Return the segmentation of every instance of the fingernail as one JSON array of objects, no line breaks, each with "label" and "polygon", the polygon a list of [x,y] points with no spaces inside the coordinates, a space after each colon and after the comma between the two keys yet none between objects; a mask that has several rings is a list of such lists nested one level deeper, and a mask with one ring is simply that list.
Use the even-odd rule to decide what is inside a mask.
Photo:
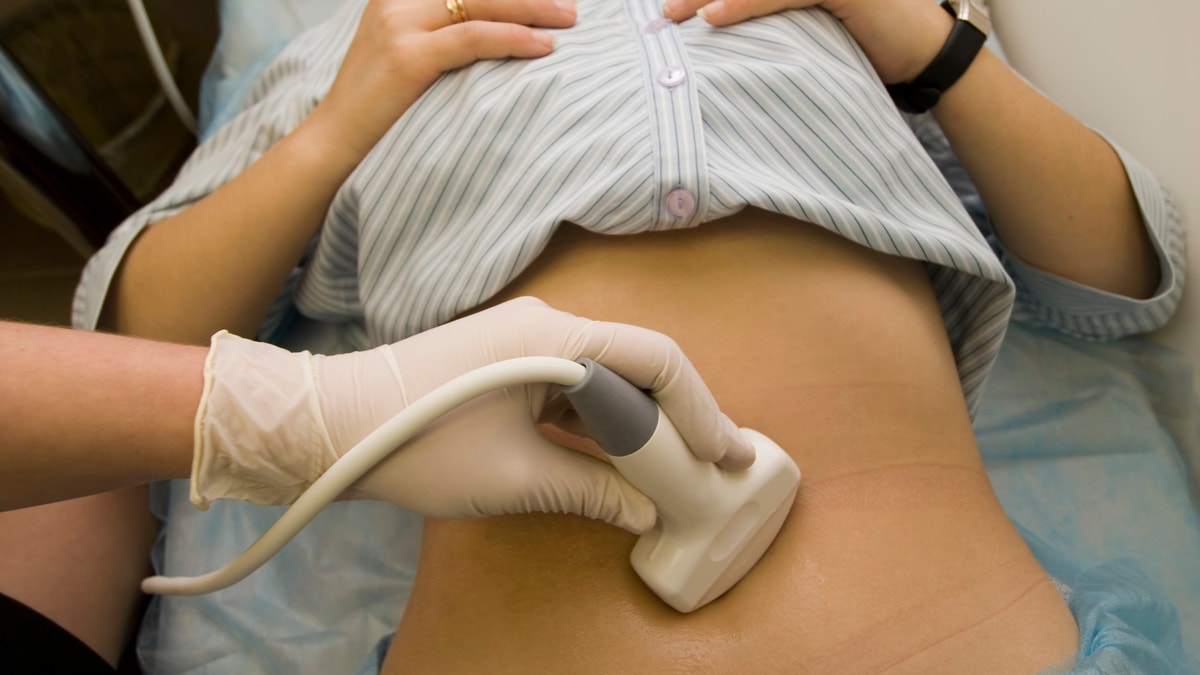
[{"label": "fingernail", "polygon": [[723,0],[715,0],[699,10],[697,13],[701,18],[707,22],[712,23],[709,19],[709,13],[714,12],[718,15],[722,13],[725,8],[725,4]]},{"label": "fingernail", "polygon": [[674,11],[673,7],[673,3],[668,1],[663,3],[662,8],[662,13],[664,17],[668,18],[672,15]]},{"label": "fingernail", "polygon": [[556,37],[548,31],[534,29],[533,32],[533,36],[536,41],[543,46],[551,48],[556,44]]},{"label": "fingernail", "polygon": [[565,15],[572,16],[575,14],[575,5],[574,0],[556,0],[555,5],[558,10]]}]

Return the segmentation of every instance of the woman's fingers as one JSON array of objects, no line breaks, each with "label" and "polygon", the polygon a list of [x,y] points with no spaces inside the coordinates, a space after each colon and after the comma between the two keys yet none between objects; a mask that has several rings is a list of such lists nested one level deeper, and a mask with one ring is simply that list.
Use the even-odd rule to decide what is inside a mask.
[{"label": "woman's fingers", "polygon": [[312,117],[332,120],[323,126],[357,160],[361,160],[395,122],[442,73],[488,58],[536,58],[552,52],[555,38],[548,32],[530,27],[567,27],[575,21],[575,0],[461,0],[461,11],[457,0],[374,0],[366,8],[334,82]]},{"label": "woman's fingers", "polygon": [[691,18],[696,15],[697,11],[706,5],[710,4],[711,0],[666,0],[663,4],[663,13],[664,17],[676,22],[681,22]]},{"label": "woman's fingers", "polygon": [[[576,18],[575,0],[462,0],[462,7],[466,16],[469,21],[497,22],[549,28],[565,28],[573,25]],[[446,6],[445,0],[418,0],[440,5],[447,21],[452,21],[453,14]]]},{"label": "woman's fingers", "polygon": [[442,72],[465,66],[480,60],[512,57],[531,58],[547,55],[552,51],[555,41],[554,35],[544,30],[510,23],[499,23],[475,20],[457,24],[428,34],[424,41],[425,56]]},{"label": "woman's fingers", "polygon": [[[404,50],[408,55],[397,60],[402,64],[433,66],[434,70],[442,72],[465,66],[479,60],[515,57],[532,58],[546,55],[552,51],[555,41],[553,34],[538,28],[564,28],[573,25],[576,17],[575,0],[403,0],[387,9],[422,7],[422,16],[428,17],[423,35],[408,35],[400,39],[412,40],[414,49]],[[409,31],[395,32],[397,38]]]},{"label": "woman's fingers", "polygon": [[811,6],[817,4],[817,0],[666,0],[663,6],[664,16],[678,23],[699,14],[711,25],[722,26],[734,24],[751,18],[768,15],[787,9]]}]

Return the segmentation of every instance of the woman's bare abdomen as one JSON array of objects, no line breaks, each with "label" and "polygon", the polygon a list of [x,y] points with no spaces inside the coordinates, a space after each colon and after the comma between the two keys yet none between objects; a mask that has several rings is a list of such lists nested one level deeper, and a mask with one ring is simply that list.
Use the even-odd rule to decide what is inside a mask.
[{"label": "woman's bare abdomen", "polygon": [[813,226],[750,209],[736,216],[691,230],[608,238],[565,226],[538,261],[495,301],[531,294],[562,310],[591,318],[644,325],[676,338],[734,422],[764,432],[791,454],[803,472],[798,500],[777,540],[757,567],[724,597],[690,615],[675,613],[645,589],[627,564],[634,535],[580,517],[536,514],[469,521],[427,521],[417,582],[385,668],[398,672],[1032,672],[1075,651],[1076,627],[1065,605],[1000,508],[981,465],[940,313],[922,264],[866,250]]}]

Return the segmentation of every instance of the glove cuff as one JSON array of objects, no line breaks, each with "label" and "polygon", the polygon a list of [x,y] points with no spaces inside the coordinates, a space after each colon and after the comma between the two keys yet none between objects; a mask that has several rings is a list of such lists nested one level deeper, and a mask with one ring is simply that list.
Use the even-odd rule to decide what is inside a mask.
[{"label": "glove cuff", "polygon": [[214,499],[238,499],[264,505],[290,504],[337,459],[322,417],[311,365],[311,353],[293,353],[271,345],[249,340],[221,331],[213,336],[204,371],[204,388],[195,420],[190,499],[197,508],[205,511]]}]

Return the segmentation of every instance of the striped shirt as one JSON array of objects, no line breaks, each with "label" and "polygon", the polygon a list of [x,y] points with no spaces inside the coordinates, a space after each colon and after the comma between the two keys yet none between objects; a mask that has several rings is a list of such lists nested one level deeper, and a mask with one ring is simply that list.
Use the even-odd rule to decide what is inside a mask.
[{"label": "striped shirt", "polygon": [[[1023,318],[1088,337],[1114,337],[1155,328],[1167,320],[1182,291],[1182,226],[1161,186],[1144,168],[1122,154],[1165,271],[1159,294],[1147,301],[1126,300],[1031,269],[997,247],[975,194],[935,126],[927,119],[907,120],[897,112],[863,53],[836,19],[820,9],[789,11],[719,30],[698,19],[679,24],[662,20],[659,0],[580,0],[576,26],[561,31],[553,54],[534,60],[486,61],[446,74],[398,121],[341,187],[311,248],[275,304],[260,335],[271,340],[286,330],[288,318],[297,314],[332,327],[347,350],[398,340],[446,321],[499,292],[538,256],[559,224],[566,222],[611,235],[694,227],[753,206],[815,224],[875,250],[924,262],[940,304],[969,408],[973,411],[1015,305]],[[169,190],[124,223],[87,267],[76,295],[76,326],[94,328],[111,277],[130,242],[144,226],[180,211],[230,180],[303,120],[329,88],[351,39],[365,0],[343,6],[330,20],[299,36],[268,68],[248,98],[246,109],[200,145]]]}]

